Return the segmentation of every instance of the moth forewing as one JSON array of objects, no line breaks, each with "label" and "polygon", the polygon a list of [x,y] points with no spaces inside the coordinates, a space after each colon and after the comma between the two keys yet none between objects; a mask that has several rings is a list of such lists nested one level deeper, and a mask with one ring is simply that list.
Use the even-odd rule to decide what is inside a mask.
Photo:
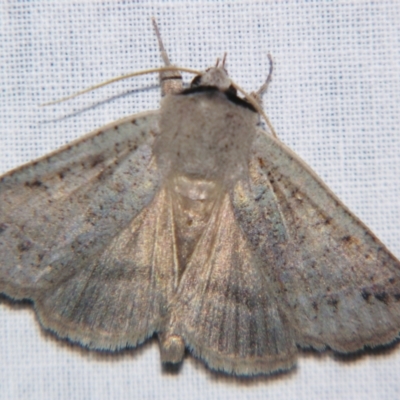
[{"label": "moth forewing", "polygon": [[400,332],[400,263],[365,226],[347,209],[300,159],[277,139],[257,128],[259,115],[263,113],[257,100],[268,84],[247,100],[237,96],[238,86],[230,80],[222,63],[195,78],[190,88],[183,89],[176,68],[171,66],[156,29],[167,68],[160,70],[161,85],[165,94],[159,111],[130,117],[102,128],[42,158],[10,172],[0,178],[0,292],[14,299],[31,298],[43,327],[91,348],[112,350],[137,345],[155,333],[159,336],[162,362],[181,362],[186,347],[212,368],[235,374],[249,375],[289,369],[297,358],[297,345],[321,350],[328,347],[344,353],[391,342]]},{"label": "moth forewing", "polygon": [[[260,133],[255,140],[255,160],[251,165],[256,171],[250,175],[267,179],[279,208],[280,217],[285,223],[286,235],[290,238],[285,249],[285,263],[278,262],[271,266],[274,276],[283,284],[286,300],[292,312],[291,322],[297,334],[296,342],[302,346],[322,349],[328,346],[334,350],[347,353],[359,350],[366,346],[375,346],[389,343],[397,338],[400,328],[400,263],[368,228],[333,194],[316,174],[296,155],[278,140]],[[260,221],[253,221],[256,226],[261,226]]]}]

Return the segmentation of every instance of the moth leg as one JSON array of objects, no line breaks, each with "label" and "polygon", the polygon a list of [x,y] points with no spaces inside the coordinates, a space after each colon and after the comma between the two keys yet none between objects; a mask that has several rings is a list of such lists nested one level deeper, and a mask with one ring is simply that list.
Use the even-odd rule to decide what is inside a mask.
[{"label": "moth leg", "polygon": [[[181,74],[177,71],[161,71],[159,76],[161,87],[162,96],[165,96],[167,94],[172,93],[172,94],[181,92],[183,88],[182,78]],[[161,56],[166,67],[172,65],[163,44],[160,33],[155,18],[152,18],[152,22],[158,42]]]},{"label": "moth leg", "polygon": [[268,86],[272,79],[273,67],[273,61],[272,57],[269,53],[267,56],[268,56],[270,67],[269,72],[267,78],[261,87],[255,92],[251,93],[251,94],[259,104],[262,108],[262,98],[263,94],[267,92]]},{"label": "moth leg", "polygon": [[158,334],[160,346],[161,360],[164,363],[178,363],[182,361],[184,356],[185,348],[185,344],[182,337],[176,334],[162,333]]}]

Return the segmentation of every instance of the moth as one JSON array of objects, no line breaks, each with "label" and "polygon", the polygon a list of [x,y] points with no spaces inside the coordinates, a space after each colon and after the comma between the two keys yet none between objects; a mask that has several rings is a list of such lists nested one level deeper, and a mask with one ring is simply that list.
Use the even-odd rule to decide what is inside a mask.
[{"label": "moth", "polygon": [[299,348],[329,349],[345,353],[392,342],[400,333],[400,263],[361,221],[350,212],[313,171],[276,137],[259,127],[262,88],[256,96],[241,97],[227,74],[224,61],[196,76],[188,89],[183,87],[180,74],[171,65],[157,33],[166,68],[160,70],[161,85],[164,93],[160,109],[132,116],[103,127],[39,159],[9,172],[0,178],[0,292],[13,299],[31,299],[43,328],[89,348],[113,350],[137,346],[156,333],[159,339],[162,362],[180,363],[187,348],[213,369],[239,375],[267,374],[291,368],[295,363]]}]

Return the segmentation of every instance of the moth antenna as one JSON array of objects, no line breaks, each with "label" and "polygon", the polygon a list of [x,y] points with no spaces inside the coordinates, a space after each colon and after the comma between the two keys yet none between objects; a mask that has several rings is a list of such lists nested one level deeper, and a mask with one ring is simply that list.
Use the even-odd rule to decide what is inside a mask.
[{"label": "moth antenna", "polygon": [[[270,66],[267,78],[261,87],[255,92],[250,93],[249,95],[243,91],[242,92],[248,101],[254,106],[261,116],[265,121],[271,132],[274,137],[278,138],[273,127],[268,118],[263,110],[262,105],[262,96],[267,90],[272,78],[273,66],[273,61],[272,57],[269,53],[268,56]],[[237,89],[240,91],[242,90]]]},{"label": "moth antenna", "polygon": [[173,66],[172,64],[171,66],[161,67],[149,69],[128,73],[124,75],[110,79],[82,90],[73,94],[57,100],[45,103],[40,105],[40,107],[48,106],[60,103],[74,98],[89,92],[113,83],[118,81],[142,75],[154,73],[161,73],[169,71],[177,71],[179,74],[179,71],[190,73],[196,75],[200,75],[203,73],[200,71],[188,68]]},{"label": "moth antenna", "polygon": [[271,82],[272,78],[273,68],[273,60],[271,54],[268,53],[267,56],[268,57],[270,66],[269,71],[267,78],[264,83],[259,89],[258,91],[254,93],[255,97],[260,101],[261,104],[262,100],[261,99],[263,94],[266,93],[267,90],[270,82]]},{"label": "moth antenna", "polygon": [[[177,93],[181,92],[183,88],[182,77],[179,71],[166,71],[164,72],[160,72],[159,76],[162,96],[163,96],[169,93]],[[166,67],[172,66],[162,41],[160,32],[158,26],[154,17],[152,17],[152,21],[155,32],[159,46],[161,57]]]},{"label": "moth antenna", "polygon": [[218,58],[220,57],[217,57],[215,65],[215,68],[217,68],[219,64],[220,59]]}]

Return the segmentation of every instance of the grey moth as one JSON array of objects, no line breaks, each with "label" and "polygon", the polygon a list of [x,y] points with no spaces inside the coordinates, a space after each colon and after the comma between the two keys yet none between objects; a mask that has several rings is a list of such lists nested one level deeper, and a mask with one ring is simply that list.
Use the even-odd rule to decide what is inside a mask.
[{"label": "grey moth", "polygon": [[259,127],[260,96],[240,97],[221,62],[196,77],[189,88],[183,88],[179,72],[172,68],[161,44],[162,55],[167,67],[160,72],[163,96],[160,109],[132,116],[103,127],[50,154],[7,173],[0,178],[0,292],[13,299],[31,299],[43,328],[90,348],[113,350],[137,346],[153,335],[158,335],[162,362],[181,363],[186,348],[213,369],[240,375],[266,374],[294,366],[299,347],[346,353],[391,342],[397,338],[400,330],[400,263],[361,221],[350,212],[311,169],[277,138]]}]

